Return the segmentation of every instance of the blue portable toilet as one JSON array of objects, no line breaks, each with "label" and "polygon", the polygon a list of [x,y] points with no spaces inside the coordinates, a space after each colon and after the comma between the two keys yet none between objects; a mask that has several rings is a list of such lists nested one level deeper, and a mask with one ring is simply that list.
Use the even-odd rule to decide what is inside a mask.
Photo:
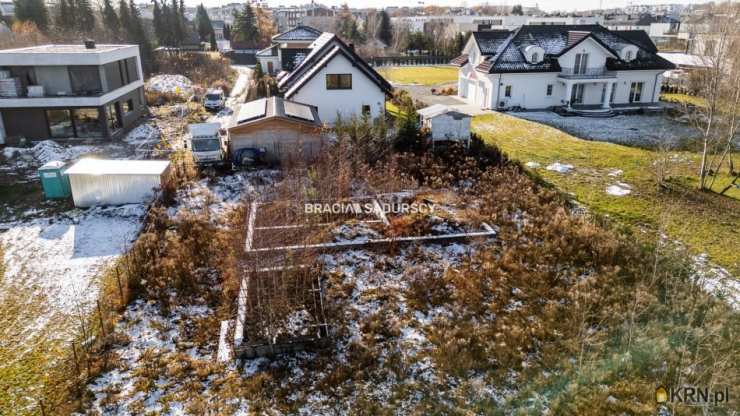
[{"label": "blue portable toilet", "polygon": [[45,197],[48,199],[65,199],[71,197],[71,189],[69,179],[64,173],[65,163],[60,161],[51,161],[40,167],[38,171]]}]

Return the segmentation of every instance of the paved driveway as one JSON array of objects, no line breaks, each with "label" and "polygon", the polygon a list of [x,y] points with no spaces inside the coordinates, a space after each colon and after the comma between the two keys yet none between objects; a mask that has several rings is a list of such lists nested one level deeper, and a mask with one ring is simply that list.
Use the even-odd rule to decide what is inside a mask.
[{"label": "paved driveway", "polygon": [[455,87],[455,84],[449,84],[433,86],[409,85],[402,85],[398,84],[393,87],[408,90],[413,99],[421,101],[428,105],[440,104],[448,106],[466,114],[477,115],[489,113],[493,111],[481,109],[477,106],[469,104],[462,99],[456,96],[436,95],[431,93],[432,88],[439,90],[450,86]]}]

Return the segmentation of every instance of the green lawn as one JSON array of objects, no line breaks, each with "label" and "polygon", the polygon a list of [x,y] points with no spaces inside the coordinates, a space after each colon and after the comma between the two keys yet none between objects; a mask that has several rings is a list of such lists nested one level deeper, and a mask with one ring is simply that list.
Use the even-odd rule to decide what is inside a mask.
[{"label": "green lawn", "polygon": [[378,71],[387,81],[402,84],[416,84],[429,86],[441,84],[453,83],[457,81],[458,77],[458,68],[450,66],[425,66],[420,67],[387,67],[379,68]]},{"label": "green lawn", "polygon": [[[712,260],[727,268],[736,275],[740,275],[740,253],[737,249],[737,243],[740,239],[740,190],[734,188],[724,196],[695,190],[699,154],[687,152],[674,152],[662,155],[670,160],[670,184],[672,191],[659,191],[656,185],[655,162],[662,156],[658,152],[601,142],[583,140],[551,127],[503,114],[496,113],[473,118],[473,129],[488,142],[496,145],[511,157],[524,163],[537,162],[542,166],[532,170],[563,191],[574,195],[576,199],[598,213],[607,215],[630,225],[645,226],[654,230],[662,226],[670,237],[681,241],[696,253],[707,252]],[[606,193],[606,188],[621,181],[632,186],[632,194],[619,197]],[[575,171],[565,174],[545,170],[546,166],[557,161],[575,166]],[[720,189],[730,181],[726,173],[716,179],[714,190]],[[622,175],[608,176],[615,168],[623,171]]]},{"label": "green lawn", "polygon": [[705,101],[702,97],[693,96],[685,94],[671,93],[663,93],[659,96],[661,101],[680,103],[678,104],[689,104],[697,106],[705,106]]}]

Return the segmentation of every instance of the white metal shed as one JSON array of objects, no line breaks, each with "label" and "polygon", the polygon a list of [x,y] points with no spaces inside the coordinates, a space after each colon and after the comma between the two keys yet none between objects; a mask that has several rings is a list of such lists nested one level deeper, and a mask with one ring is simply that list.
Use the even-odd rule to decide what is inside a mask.
[{"label": "white metal shed", "polygon": [[87,207],[99,205],[117,205],[146,202],[152,198],[155,188],[161,188],[166,177],[170,163],[170,161],[81,159],[64,173],[69,177],[75,207]]},{"label": "white metal shed", "polygon": [[467,144],[470,139],[470,131],[472,116],[441,104],[436,104],[416,111],[420,117],[421,125],[429,129],[431,133],[431,139],[433,142],[438,141],[461,141]]}]

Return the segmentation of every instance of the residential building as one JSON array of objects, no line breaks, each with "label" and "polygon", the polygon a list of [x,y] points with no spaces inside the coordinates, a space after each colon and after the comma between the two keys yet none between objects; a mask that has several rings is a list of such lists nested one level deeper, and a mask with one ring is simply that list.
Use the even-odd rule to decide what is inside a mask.
[{"label": "residential building", "polygon": [[469,39],[461,56],[452,61],[459,66],[458,94],[467,101],[482,108],[493,109],[519,108],[526,109],[544,109],[561,107],[567,109],[600,109],[607,112],[612,109],[640,107],[658,102],[663,71],[674,69],[674,65],[657,55],[657,49],[644,31],[611,31],[599,25],[527,25],[512,31],[475,32]]},{"label": "residential building", "polygon": [[222,20],[214,20],[211,22],[213,28],[216,41],[220,41],[225,40],[224,33],[225,26],[225,22]]},{"label": "residential building", "polygon": [[449,25],[452,33],[463,32],[470,32],[492,30],[513,30],[523,25],[553,25],[576,24],[599,24],[604,21],[602,16],[539,16],[517,15],[445,15],[441,16],[411,16],[390,18],[394,25],[404,25],[412,32],[424,32],[435,23],[445,23]]},{"label": "residential building", "polygon": [[21,137],[34,140],[75,138],[100,139],[117,137],[136,123],[146,108],[143,89],[144,83],[138,45],[96,45],[90,41],[84,45],[46,45],[0,51],[0,100],[0,144],[7,137]]},{"label": "residential building", "polygon": [[278,73],[278,88],[285,99],[305,104],[317,106],[321,120],[328,123],[334,123],[339,116],[348,117],[365,115],[377,117],[385,113],[385,101],[392,91],[391,85],[358,55],[351,44],[347,45],[333,33],[324,32],[317,35],[318,30],[304,26],[300,26],[292,30],[276,35],[273,39],[273,45],[259,52],[257,56],[264,72]]},{"label": "residential building", "polygon": [[15,16],[15,5],[13,1],[0,1],[0,15],[3,17],[7,18],[11,18]]}]

